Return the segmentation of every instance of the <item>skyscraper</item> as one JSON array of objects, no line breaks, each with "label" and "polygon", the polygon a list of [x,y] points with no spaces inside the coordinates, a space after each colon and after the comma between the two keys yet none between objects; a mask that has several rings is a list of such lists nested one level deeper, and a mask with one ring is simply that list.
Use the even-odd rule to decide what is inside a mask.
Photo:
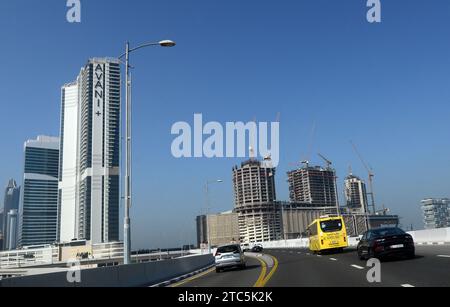
[{"label": "skyscraper", "polygon": [[101,243],[119,240],[119,218],[120,118],[120,62],[116,59],[102,58],[93,58],[82,69],[76,81],[62,87],[61,136],[61,149],[60,164],[61,170],[59,186],[59,241],[68,242],[74,239],[82,239],[89,240],[93,243]]},{"label": "skyscraper", "polygon": [[354,174],[349,174],[345,179],[344,183],[345,187],[345,194],[347,207],[352,211],[356,211],[360,213],[368,213],[368,200],[367,195],[366,186],[363,180],[358,177],[353,175]]},{"label": "skyscraper", "polygon": [[25,143],[24,151],[25,153],[23,185],[23,191],[21,197],[19,216],[19,240],[18,244],[20,247],[34,245],[51,244],[56,242],[57,232],[57,212],[58,178],[59,146],[59,138],[46,136],[38,136],[37,140],[30,140]]},{"label": "skyscraper", "polygon": [[288,172],[288,182],[291,202],[309,203],[313,206],[318,207],[332,207],[336,208],[337,204],[336,181],[336,174],[334,169],[328,168],[306,166],[302,168]]},{"label": "skyscraper", "polygon": [[7,220],[7,215],[10,210],[19,210],[20,192],[20,187],[18,187],[16,182],[14,179],[10,179],[5,189],[3,208],[2,221],[2,231],[4,239],[3,242],[3,249],[6,249],[6,239],[8,235]]},{"label": "skyscraper", "polygon": [[79,238],[77,229],[78,221],[78,171],[79,123],[79,92],[78,82],[74,82],[69,84],[64,85],[61,90],[61,113],[60,150],[59,173],[58,212],[58,241],[69,242],[73,239]]},{"label": "skyscraper", "polygon": [[7,229],[7,235],[5,238],[5,250],[12,250],[16,249],[17,245],[17,239],[18,223],[17,218],[18,220],[18,210],[16,209],[12,209],[14,210],[10,210],[7,214],[7,223],[6,221]]},{"label": "skyscraper", "polygon": [[233,176],[235,203],[235,212],[238,213],[239,233],[242,242],[247,243],[270,241],[280,239],[281,235],[281,227],[280,210],[276,202],[275,177],[275,169],[268,163],[259,161],[254,159],[250,159],[242,164],[233,168]]}]

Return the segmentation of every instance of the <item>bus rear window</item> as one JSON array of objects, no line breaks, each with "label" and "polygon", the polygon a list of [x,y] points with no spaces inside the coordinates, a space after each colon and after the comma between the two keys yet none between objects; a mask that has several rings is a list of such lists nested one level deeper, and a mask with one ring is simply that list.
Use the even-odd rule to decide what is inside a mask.
[{"label": "bus rear window", "polygon": [[332,232],[341,231],[343,226],[341,220],[330,220],[328,221],[324,221],[320,222],[320,225],[323,232]]}]

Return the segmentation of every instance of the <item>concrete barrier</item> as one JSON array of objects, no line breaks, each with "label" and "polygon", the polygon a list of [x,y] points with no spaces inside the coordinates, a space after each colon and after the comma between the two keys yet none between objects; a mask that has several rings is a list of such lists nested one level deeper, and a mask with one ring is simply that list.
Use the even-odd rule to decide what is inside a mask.
[{"label": "concrete barrier", "polygon": [[[308,248],[309,246],[309,239],[307,238],[299,238],[301,239],[296,239],[284,240],[265,242],[259,243],[258,244],[263,246],[264,249],[268,249],[291,248],[295,249],[296,248]],[[348,237],[349,246],[352,247],[356,247],[359,241],[359,237]]]},{"label": "concrete barrier", "polygon": [[446,244],[450,243],[450,228],[442,228],[438,229],[434,229],[415,231],[407,232],[412,235],[415,242],[415,243],[420,244]]},{"label": "concrete barrier", "polygon": [[166,281],[206,267],[214,263],[214,259],[212,255],[195,255],[197,256],[186,257],[162,261],[116,266],[81,270],[81,283],[69,283],[67,280],[67,272],[60,272],[29,276],[20,277],[0,280],[0,287],[133,287],[148,286]]}]

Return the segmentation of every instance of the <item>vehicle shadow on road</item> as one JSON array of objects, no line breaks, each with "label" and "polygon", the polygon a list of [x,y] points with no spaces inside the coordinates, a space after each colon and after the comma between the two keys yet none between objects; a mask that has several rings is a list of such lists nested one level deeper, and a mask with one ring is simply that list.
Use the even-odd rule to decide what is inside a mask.
[{"label": "vehicle shadow on road", "polygon": [[242,269],[238,267],[229,268],[225,269],[223,269],[223,272],[240,271],[249,270],[257,268],[259,268],[262,266],[254,264],[256,265],[247,265],[245,269]]},{"label": "vehicle shadow on road", "polygon": [[381,257],[380,262],[385,263],[392,263],[399,262],[412,261],[424,258],[424,256],[418,255],[414,255],[416,256],[412,258],[404,257],[397,256],[397,257],[394,256],[382,258]]}]

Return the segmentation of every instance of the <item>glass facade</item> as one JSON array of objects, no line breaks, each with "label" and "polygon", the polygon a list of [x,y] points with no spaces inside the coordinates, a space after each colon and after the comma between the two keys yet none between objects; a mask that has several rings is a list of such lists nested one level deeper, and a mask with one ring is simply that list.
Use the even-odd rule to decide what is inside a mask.
[{"label": "glass facade", "polygon": [[56,242],[57,236],[58,171],[59,169],[59,139],[52,137],[45,137],[41,136],[36,140],[32,140],[25,143],[25,157],[23,189],[20,208],[20,230],[19,247],[34,245],[51,244]]}]

